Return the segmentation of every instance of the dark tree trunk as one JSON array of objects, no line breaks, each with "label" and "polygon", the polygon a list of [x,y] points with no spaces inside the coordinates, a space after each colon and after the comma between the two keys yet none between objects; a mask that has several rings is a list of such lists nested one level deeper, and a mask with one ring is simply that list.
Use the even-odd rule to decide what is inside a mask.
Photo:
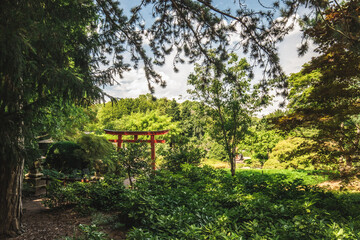
[{"label": "dark tree trunk", "polygon": [[[1,159],[0,170],[0,239],[7,237],[12,237],[17,235],[21,233],[21,227],[22,205],[22,185],[23,175],[24,159],[13,161],[6,159]],[[5,157],[2,154],[1,158]]]},{"label": "dark tree trunk", "polygon": [[232,176],[235,176],[236,166],[236,145],[234,144],[233,143],[234,147],[232,149],[231,154],[229,154],[231,166],[231,172]]},{"label": "dark tree trunk", "polygon": [[230,160],[231,164],[231,175],[234,176],[235,176],[236,167],[236,163],[235,158],[233,158]]},{"label": "dark tree trunk", "polygon": [[23,120],[19,117],[15,117],[10,120],[0,121],[0,131],[2,138],[0,142],[0,239],[7,237],[12,237],[22,233],[21,223],[22,209],[22,187],[24,163],[24,146],[23,127],[24,129]]}]

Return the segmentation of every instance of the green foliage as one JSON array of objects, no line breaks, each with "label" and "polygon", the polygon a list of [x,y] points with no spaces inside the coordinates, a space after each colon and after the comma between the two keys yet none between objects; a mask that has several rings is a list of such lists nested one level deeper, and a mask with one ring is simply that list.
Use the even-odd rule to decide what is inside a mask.
[{"label": "green foliage", "polygon": [[183,164],[194,165],[192,166],[197,166],[199,165],[204,154],[203,153],[199,148],[194,148],[187,146],[189,145],[185,145],[177,148],[171,149],[164,158],[165,162],[166,163],[163,163],[161,167],[163,167],[173,172],[180,171]]},{"label": "green foliage", "polygon": [[357,205],[360,201],[358,194],[335,194],[323,191],[313,186],[306,185],[301,178],[310,178],[305,171],[296,171],[282,170],[277,172],[261,170],[241,171],[233,177],[227,172],[223,170],[217,170],[207,167],[200,168],[184,165],[181,171],[174,173],[164,170],[158,171],[156,175],[148,176],[144,175],[136,181],[135,189],[125,189],[119,185],[119,181],[114,179],[92,184],[75,183],[55,189],[50,193],[67,197],[62,199],[62,203],[73,203],[79,208],[88,211],[89,207],[99,210],[109,210],[118,213],[118,221],[130,229],[127,235],[127,239],[277,239],[356,239],[360,237],[360,213]]},{"label": "green foliage", "polygon": [[265,162],[269,160],[270,154],[279,141],[283,138],[277,130],[269,129],[271,125],[267,122],[266,117],[258,121],[253,120],[253,126],[249,128],[249,132],[239,146],[243,150],[251,152],[252,163],[254,160],[259,162],[261,167],[263,167]]},{"label": "green foliage", "polygon": [[[358,153],[360,153],[359,134],[359,130],[360,122],[358,117],[360,112],[357,108],[358,95],[360,90],[357,78],[345,79],[331,76],[321,68],[309,72],[305,69],[309,66],[305,66],[301,72],[294,74],[289,78],[290,88],[290,101],[288,106],[290,110],[285,116],[279,118],[277,122],[277,126],[288,131],[292,131],[295,135],[306,138],[307,142],[302,144],[296,155],[303,155],[304,152],[313,153],[312,162],[318,164],[336,164],[345,179],[356,174],[356,169],[359,164]],[[312,135],[303,133],[307,131],[311,131]]]},{"label": "green foliage", "polygon": [[[300,126],[317,130],[317,134],[309,138],[316,143],[304,147],[301,152],[316,152],[320,157],[313,160],[318,163],[337,164],[342,176],[345,180],[354,176],[358,171],[360,147],[359,142],[359,131],[360,123],[357,119],[360,113],[358,101],[360,92],[359,80],[360,68],[358,63],[360,58],[359,29],[360,23],[359,19],[360,7],[359,1],[351,1],[335,2],[330,1],[322,3],[316,16],[311,17],[307,16],[302,19],[302,24],[304,36],[316,43],[316,50],[320,54],[313,58],[309,63],[305,64],[300,72],[292,75],[288,79],[290,90],[288,107],[291,111],[279,120],[279,125],[284,129],[294,129]],[[300,50],[303,54],[308,47],[304,45]]]},{"label": "green foliage", "polygon": [[88,178],[87,174],[89,174],[89,172],[85,171],[77,170],[79,169],[73,169],[70,173],[70,171],[63,172],[55,169],[49,169],[45,168],[41,171],[44,175],[53,179],[62,179],[67,178],[76,179],[80,179],[85,177]]},{"label": "green foliage", "polygon": [[162,115],[157,111],[151,111],[144,113],[134,113],[129,115],[125,115],[121,118],[117,120],[108,123],[104,126],[108,129],[117,130],[140,131],[144,131],[148,130],[151,131],[168,129],[176,127],[176,124],[172,123],[171,119],[172,118],[166,115]]},{"label": "green foliage", "polygon": [[195,137],[201,139],[206,133],[209,129],[209,124],[212,120],[208,115],[207,117],[206,110],[209,108],[200,102],[187,100],[181,103],[179,107],[180,109],[180,117],[179,126],[182,131],[181,133],[184,137],[189,138]]},{"label": "green foliage", "polygon": [[[236,154],[236,149],[240,139],[243,139],[250,123],[250,116],[253,111],[259,107],[260,102],[256,98],[256,91],[250,90],[250,80],[247,75],[247,71],[249,66],[245,59],[240,59],[234,54],[229,54],[228,58],[227,67],[218,72],[217,65],[203,66],[195,65],[195,72],[188,77],[188,83],[194,88],[188,91],[194,98],[199,100],[208,106],[207,112],[213,119],[212,137],[224,146],[230,163],[233,176],[235,173],[235,165],[234,161]],[[210,52],[210,55],[215,62],[217,59],[214,52]]]},{"label": "green foliage", "polygon": [[291,169],[242,169],[241,172],[242,175],[252,177],[250,176],[257,175],[262,175],[277,176],[281,175],[286,176],[287,181],[293,181],[297,179],[301,179],[302,180],[304,184],[314,186],[325,181],[332,179],[334,174],[336,174],[335,172],[326,170],[311,170],[295,169],[297,170]]},{"label": "green foliage", "polygon": [[85,153],[81,146],[73,142],[65,141],[61,142],[54,143],[49,149],[45,161],[45,167],[49,169],[53,168],[57,170],[65,173],[69,173],[76,169],[81,170],[90,167],[90,161],[84,157]]},{"label": "green foliage", "polygon": [[154,99],[152,95],[147,94],[145,95],[141,95],[137,98],[133,99],[129,98],[120,99],[115,102],[109,102],[104,105],[101,105],[97,114],[97,117],[101,125],[106,126],[108,123],[118,119],[120,119],[124,116],[129,115],[133,113],[144,113],[154,110],[157,103]]},{"label": "green foliage", "polygon": [[58,100],[51,103],[47,106],[40,109],[36,116],[33,120],[33,124],[32,128],[33,134],[41,136],[46,134],[53,139],[59,141],[64,140],[73,141],[80,133],[84,131],[84,127],[92,120],[93,120],[89,114],[91,114],[90,110],[76,105],[72,103],[68,103],[64,102]]},{"label": "green foliage", "polygon": [[96,226],[107,225],[111,224],[112,223],[116,220],[116,216],[105,213],[105,214],[101,212],[95,212],[95,213],[91,215],[91,224],[95,224]]},{"label": "green foliage", "polygon": [[[182,114],[181,109],[182,104],[177,103],[174,99],[171,101],[165,98],[155,99],[152,95],[149,94],[145,95],[141,95],[136,98],[128,98],[120,99],[114,103],[109,102],[104,105],[97,105],[98,109],[97,116],[98,123],[88,128],[101,134],[104,128],[108,129],[119,128],[122,130],[129,127],[132,129],[141,130],[153,130],[164,129],[173,122],[179,123],[180,120],[185,121],[186,117]],[[127,122],[127,120],[132,121],[124,127],[119,125]],[[160,125],[159,121],[164,121],[165,125],[159,126]],[[141,121],[137,120],[139,116],[143,119]],[[126,120],[121,120],[122,118],[126,118]]]},{"label": "green foliage", "polygon": [[348,239],[360,237],[360,226],[359,211],[352,207],[357,200],[353,198],[342,198],[330,193],[325,193],[315,188],[304,185],[300,179],[290,180],[283,174],[276,174],[270,175],[253,172],[245,175],[239,173],[233,178],[222,171],[216,171],[209,168],[185,168],[182,173],[173,174],[162,171],[152,178],[136,182],[137,190],[130,192],[130,201],[122,214],[126,223],[135,226],[127,235],[128,239],[222,239],[261,239],[284,239],[336,239],[341,238]]},{"label": "green foliage", "polygon": [[71,237],[65,237],[64,240],[105,240],[109,239],[106,234],[100,231],[97,230],[99,229],[95,226],[97,225],[91,225],[79,224],[78,229],[79,227],[80,235],[79,237],[75,236]]},{"label": "green foliage", "polygon": [[312,160],[314,153],[311,152],[305,153],[300,156],[296,155],[294,156],[292,153],[297,151],[307,140],[303,138],[295,137],[289,137],[285,139],[280,141],[279,141],[273,149],[270,155],[270,159],[265,163],[263,167],[267,169],[280,168],[307,169],[313,169],[314,167]]},{"label": "green foliage", "polygon": [[209,144],[207,144],[207,149],[209,149],[206,154],[206,158],[213,159],[222,160],[222,161],[226,160],[226,152],[223,145],[222,145],[217,142],[210,140]]},{"label": "green foliage", "polygon": [[[350,0],[352,1],[334,2],[324,2],[322,8],[321,17],[315,16],[311,19],[308,15],[301,21],[304,35],[309,39],[316,43],[316,50],[320,54],[311,60],[310,66],[305,67],[310,71],[317,69],[321,69],[321,73],[325,75],[323,81],[317,87],[320,93],[325,94],[321,89],[326,86],[335,91],[331,93],[345,91],[348,93],[344,95],[339,94],[337,99],[328,98],[327,100],[332,101],[345,100],[354,97],[355,89],[345,89],[341,86],[346,86],[352,78],[358,78],[360,69],[357,63],[360,57],[359,49],[360,45],[359,39],[360,33],[359,29],[360,23],[358,17],[360,13],[359,7],[360,5],[358,1]],[[309,43],[306,40],[305,44]]]},{"label": "green foliage", "polygon": [[[206,115],[206,111],[207,107],[200,103],[195,101],[186,101],[178,104],[174,99],[171,101],[165,98],[155,100],[149,95],[141,95],[137,98],[131,99],[121,99],[116,103],[108,103],[104,105],[96,105],[95,110],[91,110],[90,113],[95,113],[97,110],[97,117],[84,127],[88,131],[92,131],[98,134],[103,134],[103,129],[144,131],[151,130],[159,130],[170,129],[169,133],[160,137],[166,140],[167,144],[162,144],[156,145],[157,149],[157,156],[161,157],[167,154],[162,150],[169,147],[168,144],[172,148],[190,144],[194,147],[198,147],[207,151],[212,151],[210,155],[219,157],[220,160],[226,156],[223,151],[219,152],[216,150],[220,147],[208,134],[212,121],[210,117]],[[147,137],[139,136],[139,139],[148,139]],[[106,135],[107,139],[113,138],[113,136]],[[213,149],[212,145],[216,146]]]},{"label": "green foliage", "polygon": [[[140,113],[133,113],[129,115],[125,115],[121,118],[113,121],[110,121],[104,125],[105,129],[117,130],[122,131],[120,130],[135,131],[147,131],[166,130],[170,130],[169,134],[164,135],[163,138],[169,140],[173,136],[179,135],[179,128],[177,127],[178,123],[177,122],[173,122],[171,117],[167,115],[161,115],[158,109],[153,111],[149,111],[144,113],[138,112]],[[139,139],[143,139],[143,137],[139,135]]]},{"label": "green foliage", "polygon": [[125,188],[123,184],[124,179],[119,176],[105,176],[104,180],[100,180],[95,182],[86,183],[80,182],[68,183],[65,187],[61,181],[53,180],[48,189],[48,198],[44,202],[46,206],[53,207],[57,207],[71,204],[74,205],[76,210],[83,214],[88,214],[95,210],[102,211],[111,211],[117,208],[117,205],[123,204],[123,201],[126,201]]},{"label": "green foliage", "polygon": [[126,147],[119,149],[118,154],[119,162],[125,171],[130,182],[131,187],[132,185],[132,180],[136,175],[141,173],[144,174],[148,173],[150,170],[150,155],[148,146],[146,143],[142,143],[138,142],[140,143],[132,143],[126,144]]},{"label": "green foliage", "polygon": [[179,105],[176,101],[174,98],[169,104],[167,104],[168,106],[164,112],[172,118],[172,121],[176,121],[174,122],[181,120],[181,114],[180,110]]},{"label": "green foliage", "polygon": [[86,160],[90,162],[91,168],[95,170],[98,174],[113,173],[119,173],[119,165],[118,161],[114,155],[116,155],[116,151],[114,146],[105,137],[92,134],[83,134],[78,138],[76,140],[77,143],[85,152],[84,156]]},{"label": "green foliage", "polygon": [[[4,170],[0,176],[5,176],[6,172],[15,173],[14,166],[23,165],[23,142],[24,136],[31,138],[30,131],[40,110],[48,107],[54,102],[84,104],[95,102],[106,95],[98,86],[114,83],[114,75],[123,76],[123,72],[130,69],[130,62],[133,68],[138,68],[141,60],[144,67],[150,90],[153,90],[152,82],[158,83],[162,86],[166,85],[160,75],[154,71],[154,65],[164,65],[166,56],[175,51],[174,63],[185,62],[180,56],[185,55],[192,62],[202,58],[206,66],[215,62],[216,70],[221,70],[230,44],[228,34],[237,30],[239,25],[247,31],[238,34],[243,42],[243,52],[249,54],[250,58],[264,68],[264,72],[272,79],[282,73],[276,51],[275,42],[283,39],[284,34],[293,28],[286,25],[290,15],[295,17],[298,4],[309,4],[303,1],[286,1],[282,3],[276,2],[272,5],[274,11],[261,11],[257,15],[240,1],[234,11],[220,10],[208,1],[179,1],[171,4],[161,1],[143,1],[134,7],[127,17],[118,1],[109,0],[101,1],[83,0],[79,1],[67,0],[52,1],[30,0],[25,4],[21,1],[2,0],[0,4],[0,85],[1,133],[5,136],[0,148],[2,166],[12,166]],[[153,9],[153,16],[157,18],[145,25],[141,14],[149,9]],[[310,7],[323,10],[325,6],[331,9],[331,3],[312,1]],[[218,48],[213,52],[220,58],[213,62],[206,50],[214,46]],[[350,1],[347,7],[352,10],[350,16],[357,15],[356,1]],[[281,12],[282,20],[273,24],[276,9]],[[223,24],[223,16],[234,18],[234,24]],[[10,174],[4,180],[19,178]],[[130,54],[128,61],[124,58],[124,51]],[[356,18],[349,18],[354,19],[351,25],[356,27]],[[9,221],[6,217],[0,221],[2,227],[4,221]],[[20,224],[13,227],[18,233]],[[146,50],[145,45],[149,46],[150,54]],[[0,234],[11,232],[7,229]],[[146,38],[151,42],[144,44]],[[5,200],[9,199],[2,193]],[[3,192],[11,192],[4,189]]]},{"label": "green foliage", "polygon": [[[210,133],[211,131],[210,129],[206,129],[204,135],[199,138],[193,138],[189,140],[193,140],[191,143],[193,148],[197,148],[201,149],[204,153],[204,157],[210,159],[219,160],[228,162],[227,159],[227,153],[223,145],[219,143],[219,142],[212,138]],[[207,127],[211,128],[211,123],[208,122],[208,126]]]}]

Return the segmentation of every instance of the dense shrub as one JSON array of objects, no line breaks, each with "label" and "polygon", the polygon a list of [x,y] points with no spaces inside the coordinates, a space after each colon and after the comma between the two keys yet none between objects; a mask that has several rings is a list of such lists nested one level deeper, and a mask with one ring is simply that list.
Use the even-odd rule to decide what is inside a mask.
[{"label": "dense shrub", "polygon": [[215,141],[211,140],[209,144],[208,145],[208,150],[206,154],[206,158],[219,160],[226,161],[227,155],[227,154],[224,147]]},{"label": "dense shrub", "polygon": [[182,169],[175,173],[163,170],[154,175],[139,177],[133,190],[120,187],[118,180],[107,180],[94,184],[87,185],[79,183],[59,187],[53,194],[63,196],[62,202],[70,202],[83,209],[111,210],[117,212],[119,221],[131,229],[127,235],[127,239],[360,239],[360,210],[357,206],[360,202],[359,196],[350,194],[338,195],[320,190],[316,187],[305,185],[301,179],[289,179],[285,174],[262,174],[262,172],[239,172],[233,177],[224,170],[215,170],[209,167],[197,168],[190,165],[183,165]]},{"label": "dense shrub", "polygon": [[315,153],[308,152],[300,156],[292,154],[300,148],[302,144],[303,144],[308,140],[298,137],[291,137],[284,140],[278,142],[276,146],[273,149],[269,160],[265,162],[263,168],[270,169],[283,169],[287,168],[298,169],[312,169],[314,168],[312,164],[312,158]]},{"label": "dense shrub", "polygon": [[69,204],[74,205],[77,210],[82,213],[89,213],[94,210],[107,211],[115,209],[125,201],[126,201],[125,188],[123,184],[124,179],[113,176],[107,176],[105,179],[100,181],[87,183],[79,182],[70,183],[65,186],[59,181],[55,180],[51,182],[50,187],[48,187],[48,199],[44,202],[46,206],[53,207],[57,207],[67,205]]},{"label": "dense shrub", "polygon": [[106,234],[98,230],[99,229],[95,226],[97,225],[89,225],[79,224],[78,228],[80,232],[80,236],[76,236],[76,234],[75,233],[73,237],[65,237],[64,240],[105,240],[109,239]]},{"label": "dense shrub", "polygon": [[233,177],[224,171],[215,170],[205,167],[204,169],[188,167],[181,172],[175,174],[163,171],[152,178],[140,180],[136,184],[137,190],[129,192],[129,201],[122,211],[127,217],[124,221],[135,227],[128,234],[128,239],[359,239],[360,226],[359,211],[356,207],[357,200],[349,197],[342,197],[321,191],[315,187],[304,185],[300,179],[290,180],[283,174],[266,175],[261,173],[257,174],[247,175],[240,173]]},{"label": "dense shrub", "polygon": [[90,162],[90,167],[98,174],[102,175],[108,173],[120,173],[118,158],[116,156],[116,152],[115,148],[112,143],[108,141],[105,137],[92,134],[83,134],[78,138],[76,140],[77,144],[84,150],[84,156],[86,161]]},{"label": "dense shrub", "polygon": [[62,172],[71,173],[75,169],[84,169],[90,167],[90,161],[85,158],[85,153],[81,146],[73,142],[67,141],[58,142],[53,144],[49,149],[44,164],[46,168],[50,169],[52,168]]},{"label": "dense shrub", "polygon": [[198,148],[192,148],[185,145],[174,149],[172,149],[165,155],[164,160],[165,161],[162,166],[163,167],[173,172],[181,170],[181,165],[184,164],[190,164],[195,166],[199,165],[203,156],[204,156],[203,151]]}]

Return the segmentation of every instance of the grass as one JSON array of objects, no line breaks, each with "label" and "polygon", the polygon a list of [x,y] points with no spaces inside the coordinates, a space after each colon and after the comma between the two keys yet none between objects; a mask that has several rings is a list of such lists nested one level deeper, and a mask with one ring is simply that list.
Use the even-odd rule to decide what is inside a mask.
[{"label": "grass", "polygon": [[305,184],[310,185],[316,185],[325,181],[329,180],[329,174],[324,173],[323,171],[305,170],[301,170],[281,169],[238,169],[237,172],[240,172],[244,174],[253,175],[259,174],[272,175],[286,175],[288,178],[288,180],[301,179],[303,180]]},{"label": "grass", "polygon": [[216,169],[224,169],[229,168],[229,166],[228,162],[226,162],[214,159],[203,159],[201,163],[201,166],[207,165],[212,167]]},{"label": "grass", "polygon": [[[315,185],[329,180],[334,176],[334,172],[318,170],[309,170],[279,169],[239,169],[235,170],[244,174],[253,175],[261,174],[272,175],[286,175],[290,181],[298,178],[303,179],[305,184],[311,185]],[[224,169],[228,170],[230,175],[229,163],[214,159],[205,159],[201,162],[201,166],[208,165],[216,169]]]}]

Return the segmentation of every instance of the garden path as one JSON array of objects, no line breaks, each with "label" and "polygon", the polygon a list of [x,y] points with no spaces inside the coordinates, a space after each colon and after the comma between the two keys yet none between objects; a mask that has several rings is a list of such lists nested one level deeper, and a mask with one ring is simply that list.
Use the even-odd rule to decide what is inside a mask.
[{"label": "garden path", "polygon": [[[36,197],[28,197],[23,199],[23,216],[22,221],[24,232],[23,234],[15,238],[10,238],[7,240],[51,240],[62,239],[67,236],[73,237],[75,233],[79,233],[77,229],[79,224],[91,224],[91,216],[84,217],[75,212],[72,208],[61,208],[49,209],[42,204],[42,198]],[[107,233],[111,239],[118,240],[125,239],[125,233],[120,231],[113,231],[109,228],[104,227],[103,231]]]},{"label": "garden path", "polygon": [[41,203],[42,199],[37,197],[23,198],[23,216],[22,221],[24,233],[16,238],[9,238],[12,240],[42,240],[59,239],[66,236],[73,236],[76,226],[81,223],[88,224],[90,220],[89,217],[81,217],[69,208],[61,209],[50,209],[46,207]]}]

